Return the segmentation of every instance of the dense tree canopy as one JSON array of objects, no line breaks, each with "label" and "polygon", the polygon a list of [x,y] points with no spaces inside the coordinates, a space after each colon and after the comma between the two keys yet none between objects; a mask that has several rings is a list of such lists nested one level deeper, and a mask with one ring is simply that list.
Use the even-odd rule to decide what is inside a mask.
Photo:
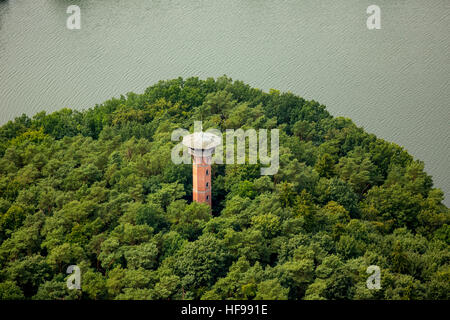
[{"label": "dense tree canopy", "polygon": [[[24,115],[0,127],[0,299],[448,299],[450,291],[450,211],[442,204],[443,192],[434,188],[431,177],[425,173],[423,163],[414,159],[398,145],[384,141],[358,127],[350,119],[332,117],[320,103],[274,90],[267,93],[223,76],[217,79],[182,78],[157,83],[141,94],[130,93],[82,112],[65,109],[51,114],[39,113],[32,118]],[[194,120],[202,120],[204,129],[280,128],[280,170],[273,176],[260,176],[260,164],[212,165],[213,213],[206,204],[192,203],[191,165],[171,163],[171,132],[177,128],[193,128]],[[368,265],[378,265],[381,270],[381,290],[369,290],[366,286]],[[68,290],[66,268],[75,264],[81,268],[81,290]]]}]

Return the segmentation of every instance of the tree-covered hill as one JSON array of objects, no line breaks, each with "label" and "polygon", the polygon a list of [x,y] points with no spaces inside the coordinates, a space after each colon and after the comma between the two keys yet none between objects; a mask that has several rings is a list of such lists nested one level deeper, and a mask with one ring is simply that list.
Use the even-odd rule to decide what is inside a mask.
[{"label": "tree-covered hill", "polygon": [[[24,115],[0,127],[0,299],[449,299],[450,288],[449,211],[442,203],[444,193],[434,188],[431,177],[425,173],[423,163],[414,159],[398,145],[384,141],[358,127],[350,119],[332,117],[319,103],[274,90],[267,93],[226,77],[201,80],[195,78],[161,81],[140,94],[131,93],[82,112],[66,109],[50,114],[40,113],[31,118]],[[177,128],[193,128],[194,120],[202,120],[204,129],[280,128],[280,169],[275,176],[260,176],[260,165],[213,165],[212,184],[214,209],[211,216],[208,205],[192,203],[192,166],[176,165],[171,162],[171,132]],[[68,290],[66,284],[68,265],[78,265],[81,269],[81,290]],[[367,268],[372,264],[381,268],[381,290],[370,290],[366,288]]]}]

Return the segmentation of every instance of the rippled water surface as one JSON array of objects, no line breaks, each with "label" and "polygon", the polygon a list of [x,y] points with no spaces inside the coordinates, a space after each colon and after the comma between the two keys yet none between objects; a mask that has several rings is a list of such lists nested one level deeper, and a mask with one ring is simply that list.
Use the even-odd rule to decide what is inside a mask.
[{"label": "rippled water surface", "polygon": [[[41,110],[54,111],[64,107],[83,109],[130,91],[141,92],[156,81],[181,76],[217,77],[224,74],[265,90],[272,88],[288,91],[325,104],[333,115],[349,117],[368,131],[403,146],[416,157],[424,161],[437,186],[446,192],[446,203],[450,205],[450,150],[449,146],[450,100],[450,0],[379,0],[375,1],[351,0],[340,1],[322,0],[192,0],[188,1],[176,0],[82,0],[75,1],[53,0],[0,0],[0,124],[23,113],[32,115]],[[80,5],[82,15],[82,30],[72,31],[65,28],[66,10],[70,4]],[[375,2],[381,7],[382,30],[369,31],[366,27],[366,8]]]}]

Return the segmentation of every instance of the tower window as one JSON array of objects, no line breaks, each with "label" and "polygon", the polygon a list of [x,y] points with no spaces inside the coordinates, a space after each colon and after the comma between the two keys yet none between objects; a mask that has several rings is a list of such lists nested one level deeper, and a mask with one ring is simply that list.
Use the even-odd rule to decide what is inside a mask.
[{"label": "tower window", "polygon": [[210,186],[209,185],[209,182],[206,182],[206,187]]},{"label": "tower window", "polygon": [[206,198],[206,200],[209,200],[209,195],[207,195]]},{"label": "tower window", "polygon": [[209,170],[206,170],[206,175],[209,175]]}]

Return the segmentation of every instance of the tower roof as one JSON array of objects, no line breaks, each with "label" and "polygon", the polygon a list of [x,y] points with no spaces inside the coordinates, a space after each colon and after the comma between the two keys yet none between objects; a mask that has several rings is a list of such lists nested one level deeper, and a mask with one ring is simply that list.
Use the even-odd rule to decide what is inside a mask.
[{"label": "tower roof", "polygon": [[195,133],[185,136],[182,143],[189,148],[194,149],[200,149],[204,150],[216,148],[218,146],[222,143],[222,139],[218,136],[214,134],[206,132],[195,132]]}]

